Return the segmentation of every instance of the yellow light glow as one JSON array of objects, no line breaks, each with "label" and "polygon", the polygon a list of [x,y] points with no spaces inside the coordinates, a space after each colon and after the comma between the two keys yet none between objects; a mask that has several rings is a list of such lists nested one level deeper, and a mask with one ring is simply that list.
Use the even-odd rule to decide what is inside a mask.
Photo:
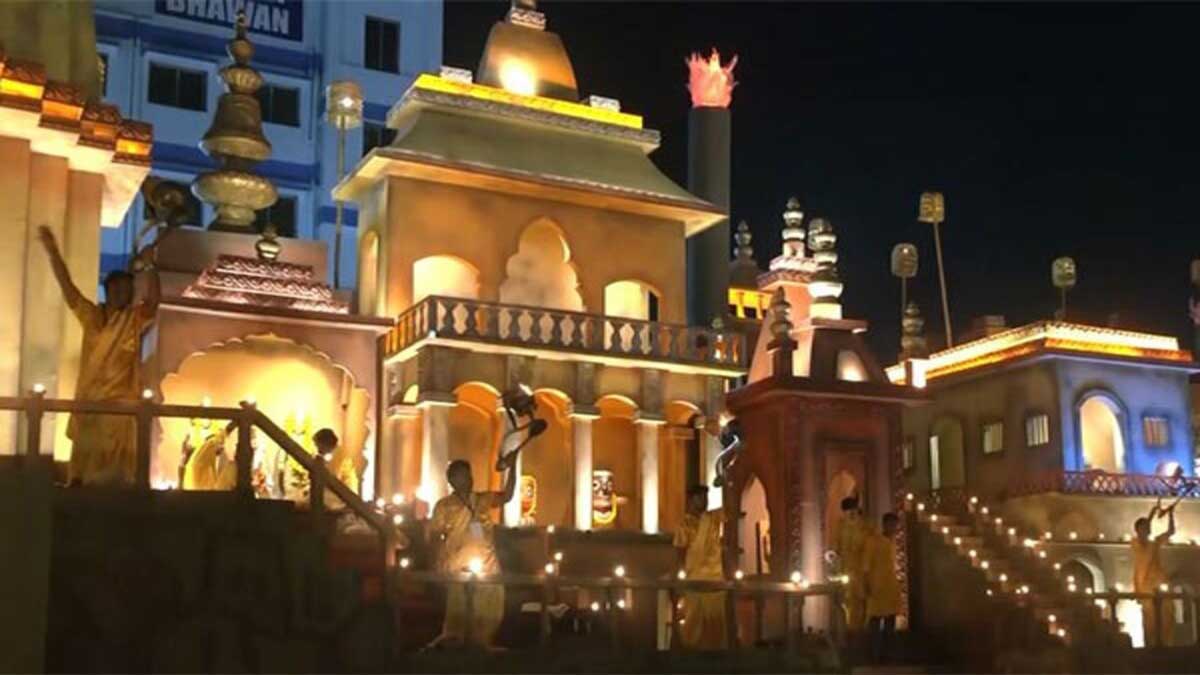
[{"label": "yellow light glow", "polygon": [[790,576],[790,579],[792,583],[796,584],[800,583],[803,579],[802,574],[798,571],[793,571]]},{"label": "yellow light glow", "polygon": [[477,557],[470,559],[468,565],[468,569],[472,575],[478,575],[482,572],[483,568],[483,563],[481,559]]},{"label": "yellow light glow", "polygon": [[547,563],[544,567],[546,574],[554,574],[555,570],[555,565],[552,563]]},{"label": "yellow light glow", "polygon": [[563,559],[564,555],[562,551],[556,551],[553,556],[555,561],[560,563]]},{"label": "yellow light glow", "polygon": [[642,117],[635,115],[556,99],[518,94],[510,91],[478,84],[451,81],[431,74],[421,74],[413,85],[414,89],[419,89],[468,97],[480,100],[518,106],[613,125],[637,129],[642,129]]},{"label": "yellow light glow", "polygon": [[499,75],[500,80],[504,89],[515,94],[532,97],[537,93],[537,79],[535,73],[526,63],[514,59],[510,59],[501,65]]},{"label": "yellow light glow", "polygon": [[614,569],[614,575],[619,578],[623,578],[626,573],[625,567],[622,565],[617,565]]},{"label": "yellow light glow", "polygon": [[[1180,348],[1175,337],[1060,322],[1039,322],[1006,331],[932,354],[927,360],[926,378],[931,379],[1014,359],[1039,351],[1048,350],[1071,351],[1101,355],[1151,359],[1184,363],[1191,362],[1193,354]],[[895,384],[903,384],[906,378],[904,364],[895,364],[887,369],[888,378]]]},{"label": "yellow light glow", "polygon": [[0,96],[9,96],[35,100],[39,100],[43,97],[44,86],[39,84],[24,82],[9,78],[0,78]]},{"label": "yellow light glow", "polygon": [[677,579],[682,580],[686,579],[686,571],[681,569],[677,573]]},{"label": "yellow light glow", "polygon": [[735,579],[741,581],[744,577],[744,572],[740,569],[735,571]]},{"label": "yellow light glow", "polygon": [[406,569],[410,566],[411,562],[409,558],[405,557],[406,558],[401,558],[400,562],[400,566],[402,569]]},{"label": "yellow light glow", "polygon": [[32,387],[33,393],[37,395],[41,395],[46,392],[46,388],[44,384],[40,383],[35,383]]},{"label": "yellow light glow", "polygon": [[397,514],[394,515],[392,520],[394,525],[399,525],[403,524],[404,520],[403,515]]},{"label": "yellow light glow", "polygon": [[590,606],[591,610],[594,612],[599,612],[600,610],[600,606],[599,602],[595,601],[593,601]]},{"label": "yellow light glow", "polygon": [[404,503],[404,496],[400,493],[394,493],[392,497],[392,503],[398,506]]}]

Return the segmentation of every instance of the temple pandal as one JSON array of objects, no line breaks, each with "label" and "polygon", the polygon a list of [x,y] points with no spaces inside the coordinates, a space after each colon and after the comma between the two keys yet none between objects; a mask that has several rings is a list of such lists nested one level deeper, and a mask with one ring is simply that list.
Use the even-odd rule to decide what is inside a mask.
[{"label": "temple pandal", "polygon": [[[198,142],[218,165],[190,186],[217,214],[208,228],[179,227],[170,216],[182,188],[148,179],[151,130],[85,98],[86,85],[55,82],[38,62],[0,52],[0,183],[7,185],[0,290],[18,317],[0,328],[0,475],[6,636],[0,671],[499,671],[842,671],[872,660],[854,603],[878,589],[847,545],[852,529],[894,546],[897,633],[891,663],[951,670],[1100,672],[1118,668],[1187,672],[1198,638],[1200,533],[1188,380],[1200,367],[1174,338],[1051,320],[1011,329],[991,320],[968,342],[929,354],[918,307],[906,308],[902,360],[886,367],[865,344],[866,322],[843,316],[835,227],[790,200],[781,212],[782,251],[761,271],[745,223],[728,236],[731,65],[700,55],[689,60],[692,101],[688,190],[650,162],[660,136],[614,99],[582,95],[566,48],[531,1],[519,1],[492,28],[478,68],[421,75],[387,116],[396,140],[363,156],[333,193],[359,209],[357,292],[329,287],[325,244],[252,231],[253,213],[275,202],[276,189],[253,168],[271,153],[254,93],[261,84],[244,24],[235,27],[214,124]],[[97,278],[99,228],[117,224],[141,189],[154,261],[136,272],[140,297],[162,285],[153,327],[141,341],[141,399],[75,400],[82,333],[34,242],[37,226],[48,225],[75,281]],[[131,485],[64,486],[63,465],[73,452],[67,413],[132,417],[138,464]],[[494,538],[494,547],[449,571],[432,535],[454,526],[450,512]],[[1158,504],[1173,515],[1150,520],[1166,576],[1145,589],[1131,541],[1134,520]],[[476,491],[517,492],[501,506],[452,493],[446,467],[463,466]],[[690,546],[709,522],[723,522],[709,540],[716,577],[696,574]],[[699,617],[721,628],[697,644],[683,617]],[[888,512],[901,516],[891,540],[872,534]],[[710,615],[689,613],[706,593]]]}]

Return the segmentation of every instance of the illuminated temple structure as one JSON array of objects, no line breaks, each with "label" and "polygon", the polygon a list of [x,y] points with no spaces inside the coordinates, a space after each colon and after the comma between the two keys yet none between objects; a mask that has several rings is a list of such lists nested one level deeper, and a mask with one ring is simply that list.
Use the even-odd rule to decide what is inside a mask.
[{"label": "illuminated temple structure", "polygon": [[[1015,527],[1013,542],[1038,542],[1047,571],[1052,565],[1066,590],[1098,594],[1110,589],[1129,589],[1133,563],[1128,543],[1134,520],[1147,514],[1158,499],[1169,505],[1178,495],[1191,496],[1177,507],[1178,530],[1163,554],[1170,588],[1196,590],[1200,512],[1195,497],[1189,377],[1200,370],[1192,355],[1174,337],[1057,321],[1043,321],[1008,329],[1000,317],[981,326],[980,337],[922,357],[909,358],[887,369],[892,381],[925,389],[931,404],[905,410],[901,460],[903,483],[916,495],[930,494],[951,509],[973,498],[991,506],[992,516],[1005,519],[1004,528]],[[1117,611],[1135,645],[1154,643],[1143,631],[1140,611],[1126,600]],[[1178,644],[1191,638],[1195,619],[1181,608],[1169,629]],[[1167,527],[1162,518],[1154,522],[1154,535]]]},{"label": "illuminated temple structure", "polygon": [[514,501],[504,513],[504,523],[654,533],[673,531],[682,516],[685,486],[704,481],[718,448],[714,437],[693,433],[697,421],[721,413],[726,382],[744,374],[747,354],[740,333],[686,326],[685,252],[687,240],[724,218],[723,211],[671,182],[646,156],[658,146],[659,136],[613,100],[593,96],[581,102],[574,70],[558,36],[544,29],[542,14],[516,6],[492,28],[476,74],[454,69],[421,76],[388,114],[397,138],[365,156],[336,192],[359,206],[359,310],[396,321],[380,345],[384,380],[378,474],[380,494],[414,494],[430,504],[447,492],[443,471],[448,459],[469,460],[478,486],[490,484],[503,430],[497,394],[520,382],[532,387],[551,428],[521,455],[524,506]]}]

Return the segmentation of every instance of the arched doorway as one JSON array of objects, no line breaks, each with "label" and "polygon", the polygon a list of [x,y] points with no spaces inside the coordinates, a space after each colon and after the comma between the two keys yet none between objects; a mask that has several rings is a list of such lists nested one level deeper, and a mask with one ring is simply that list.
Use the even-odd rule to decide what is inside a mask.
[{"label": "arched doorway", "polygon": [[[455,391],[457,403],[449,412],[449,439],[446,456],[449,461],[466,460],[471,466],[475,491],[499,488],[500,476],[493,469],[499,445],[500,418],[497,412],[499,401],[498,393],[490,386],[477,382],[469,382],[458,387]],[[444,481],[444,467],[432,467],[431,477]]]},{"label": "arched doorway", "polygon": [[[692,424],[700,413],[697,407],[685,401],[672,401],[665,406],[666,425],[659,434],[658,482],[659,488],[659,519],[660,531],[674,532],[682,522],[686,504],[686,491],[691,485],[703,482],[703,477],[698,474],[695,455],[702,440],[700,436],[704,431],[695,429]],[[718,506],[712,499],[710,494],[708,509],[714,509]]]},{"label": "arched doorway", "polygon": [[584,304],[578,289],[578,275],[571,262],[571,251],[559,227],[549,219],[539,218],[525,228],[520,237],[517,250],[507,261],[505,268],[506,277],[499,288],[499,299],[501,303],[575,311],[584,311]]},{"label": "arched doorway", "polygon": [[[660,293],[644,282],[626,279],[613,282],[604,287],[604,315],[646,321],[657,321],[659,317]],[[610,325],[605,338],[607,344],[611,344],[613,339],[620,340],[622,349],[626,350],[630,349],[636,334],[642,352],[648,353],[652,349],[648,327],[643,326],[636,329],[631,326],[626,326],[615,336]]]},{"label": "arched doorway", "polygon": [[1078,412],[1083,470],[1100,470],[1111,473],[1123,473],[1125,469],[1125,445],[1122,420],[1123,416],[1119,403],[1106,394],[1093,394],[1086,397],[1078,407]]},{"label": "arched doorway", "polygon": [[633,418],[637,408],[629,399],[617,396],[607,396],[596,402],[601,416],[593,422],[593,528],[641,531],[642,515],[636,430]]},{"label": "arched doorway", "polygon": [[962,487],[965,483],[965,463],[962,426],[957,420],[946,418],[935,423],[929,441],[930,487],[935,490],[952,487]]},{"label": "arched doorway", "polygon": [[435,255],[416,260],[413,264],[413,305],[430,296],[438,296],[468,299],[478,299],[480,286],[478,270],[465,260],[452,255]]},{"label": "arched doorway", "polygon": [[756,476],[751,475],[742,490],[740,502],[740,521],[738,530],[739,542],[738,568],[749,574],[770,574],[770,517],[764,487]]}]

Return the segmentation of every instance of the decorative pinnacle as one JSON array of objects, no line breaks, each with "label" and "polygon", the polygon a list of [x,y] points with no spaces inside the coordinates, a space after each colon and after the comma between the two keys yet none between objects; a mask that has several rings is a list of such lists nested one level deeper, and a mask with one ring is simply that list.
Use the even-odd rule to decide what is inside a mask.
[{"label": "decorative pinnacle", "polygon": [[810,283],[810,291],[813,297],[812,317],[840,319],[842,314],[839,299],[843,289],[836,266],[838,258],[835,248],[837,238],[830,223],[821,217],[810,222],[808,237],[808,245],[818,266]]},{"label": "decorative pinnacle", "polygon": [[772,296],[770,307],[772,319],[769,329],[776,340],[784,340],[789,338],[792,326],[790,305],[787,300],[782,287],[777,289]]},{"label": "decorative pinnacle", "polygon": [[753,249],[751,245],[752,237],[748,224],[744,220],[739,222],[734,237],[736,243],[735,252],[736,259],[740,261],[747,261],[752,259],[753,255]]},{"label": "decorative pinnacle", "polygon": [[906,307],[902,321],[901,348],[901,360],[912,358],[922,358],[927,356],[928,351],[926,339],[924,333],[924,320],[916,303],[910,301]]}]

